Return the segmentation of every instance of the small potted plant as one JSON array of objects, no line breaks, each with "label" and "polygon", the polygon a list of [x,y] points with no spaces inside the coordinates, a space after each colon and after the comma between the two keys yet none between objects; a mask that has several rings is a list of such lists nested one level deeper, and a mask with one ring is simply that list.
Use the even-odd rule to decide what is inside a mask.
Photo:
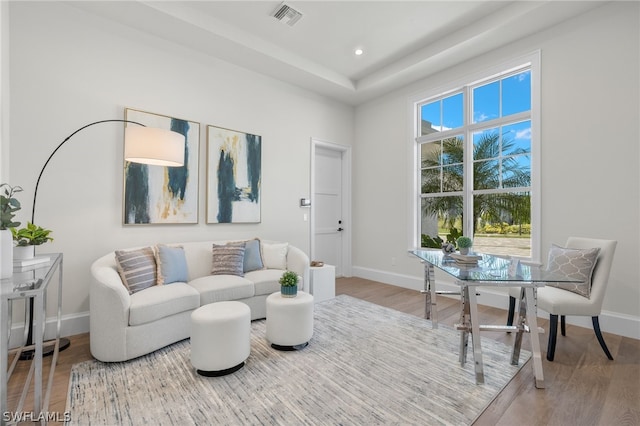
[{"label": "small potted plant", "polygon": [[457,238],[456,242],[461,255],[467,255],[469,252],[469,250],[472,246],[472,239],[468,237],[464,236],[462,236]]},{"label": "small potted plant", "polygon": [[14,258],[19,259],[28,259],[34,257],[36,245],[40,245],[53,240],[50,234],[53,231],[41,227],[27,221],[27,226],[19,229],[15,227],[10,228],[16,246],[14,249]]},{"label": "small potted plant", "polygon": [[21,206],[19,201],[13,195],[24,190],[19,186],[12,186],[3,182],[0,186],[0,252],[2,255],[0,261],[0,278],[6,278],[11,277],[13,272],[13,240],[10,228],[20,226],[20,222],[13,220],[16,212],[20,210]]},{"label": "small potted plant", "polygon": [[296,297],[297,293],[297,286],[299,278],[295,272],[288,270],[284,272],[279,280],[281,287],[281,295],[284,297]]}]

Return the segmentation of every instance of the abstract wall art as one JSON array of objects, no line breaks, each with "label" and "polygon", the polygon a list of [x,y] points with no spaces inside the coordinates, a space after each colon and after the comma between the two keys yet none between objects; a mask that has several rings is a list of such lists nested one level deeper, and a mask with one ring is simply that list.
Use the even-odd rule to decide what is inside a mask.
[{"label": "abstract wall art", "polygon": [[207,130],[207,223],[259,223],[261,219],[261,136],[208,125]]},{"label": "abstract wall art", "polygon": [[[200,123],[157,114],[126,108],[125,113],[125,119],[143,124],[147,126],[172,130],[184,135],[186,139],[184,165],[180,167],[167,167],[125,162],[124,173],[124,208],[123,221],[124,225],[145,224],[198,224],[198,180]],[[127,125],[136,126],[136,124],[127,123]]]}]

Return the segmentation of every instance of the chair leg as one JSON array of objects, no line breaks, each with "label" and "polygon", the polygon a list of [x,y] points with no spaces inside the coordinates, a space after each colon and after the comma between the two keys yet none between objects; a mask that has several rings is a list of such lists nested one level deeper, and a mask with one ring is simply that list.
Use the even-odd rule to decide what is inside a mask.
[{"label": "chair leg", "polygon": [[507,326],[512,326],[513,324],[515,308],[516,300],[513,296],[509,296],[509,306],[507,322]]},{"label": "chair leg", "polygon": [[549,337],[547,352],[547,361],[554,361],[554,356],[556,343],[557,335],[558,315],[550,314]]},{"label": "chair leg", "polygon": [[613,360],[613,358],[609,350],[608,349],[601,332],[599,324],[599,317],[597,316],[593,316],[592,319],[593,327],[597,338],[602,348],[609,360]]},{"label": "chair leg", "polygon": [[566,332],[565,317],[566,316],[562,315],[560,316],[561,326],[561,334],[562,336],[566,336]]}]

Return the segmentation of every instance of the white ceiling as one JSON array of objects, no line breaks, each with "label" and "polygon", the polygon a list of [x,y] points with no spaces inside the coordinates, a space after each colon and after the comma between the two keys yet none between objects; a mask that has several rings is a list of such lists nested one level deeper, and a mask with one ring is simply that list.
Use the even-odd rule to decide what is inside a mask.
[{"label": "white ceiling", "polygon": [[[432,1],[428,0],[400,1],[285,1],[304,16],[291,27],[271,16],[282,1],[260,1],[220,1],[92,2],[70,2],[74,6],[201,52],[355,105],[422,78],[448,67],[556,24],[600,5],[604,1]],[[358,57],[353,54],[355,47],[362,47],[364,54]]]}]

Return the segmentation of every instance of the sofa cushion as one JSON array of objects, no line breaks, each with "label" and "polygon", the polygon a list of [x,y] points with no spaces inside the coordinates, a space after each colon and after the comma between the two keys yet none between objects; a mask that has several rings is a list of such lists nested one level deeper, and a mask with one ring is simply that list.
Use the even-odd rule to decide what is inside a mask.
[{"label": "sofa cushion", "polygon": [[204,305],[221,301],[231,301],[255,296],[254,295],[254,284],[247,279],[236,275],[210,275],[192,280],[188,284],[197,290],[200,294],[200,305]]},{"label": "sofa cushion", "polygon": [[264,269],[261,251],[261,245],[259,239],[253,239],[245,242],[245,248],[243,269],[245,273],[251,271]]},{"label": "sofa cushion", "polygon": [[173,247],[161,244],[156,246],[157,280],[157,285],[170,284],[176,282],[188,282],[188,275],[187,264],[184,250],[182,246],[177,246]]},{"label": "sofa cushion", "polygon": [[246,278],[254,283],[256,296],[263,295],[268,295],[275,292],[279,292],[281,287],[279,280],[282,274],[286,271],[275,269],[265,269],[267,270],[254,271],[246,273],[244,278]]},{"label": "sofa cushion", "polygon": [[175,283],[171,285],[151,287],[131,295],[129,313],[129,325],[132,326],[144,324],[152,322],[168,316],[195,309],[200,306],[200,296],[197,290],[185,283]]},{"label": "sofa cushion", "polygon": [[244,276],[244,260],[245,246],[243,241],[238,243],[230,243],[223,245],[212,244],[212,266],[211,275],[231,275]]},{"label": "sofa cushion", "polygon": [[152,247],[146,247],[138,249],[125,251],[123,250],[115,250],[115,257],[118,271],[123,283],[131,295],[150,287],[157,285],[156,264],[154,253]]},{"label": "sofa cushion", "polygon": [[269,269],[287,269],[287,261],[288,243],[266,243],[262,242],[262,253],[264,266]]}]

